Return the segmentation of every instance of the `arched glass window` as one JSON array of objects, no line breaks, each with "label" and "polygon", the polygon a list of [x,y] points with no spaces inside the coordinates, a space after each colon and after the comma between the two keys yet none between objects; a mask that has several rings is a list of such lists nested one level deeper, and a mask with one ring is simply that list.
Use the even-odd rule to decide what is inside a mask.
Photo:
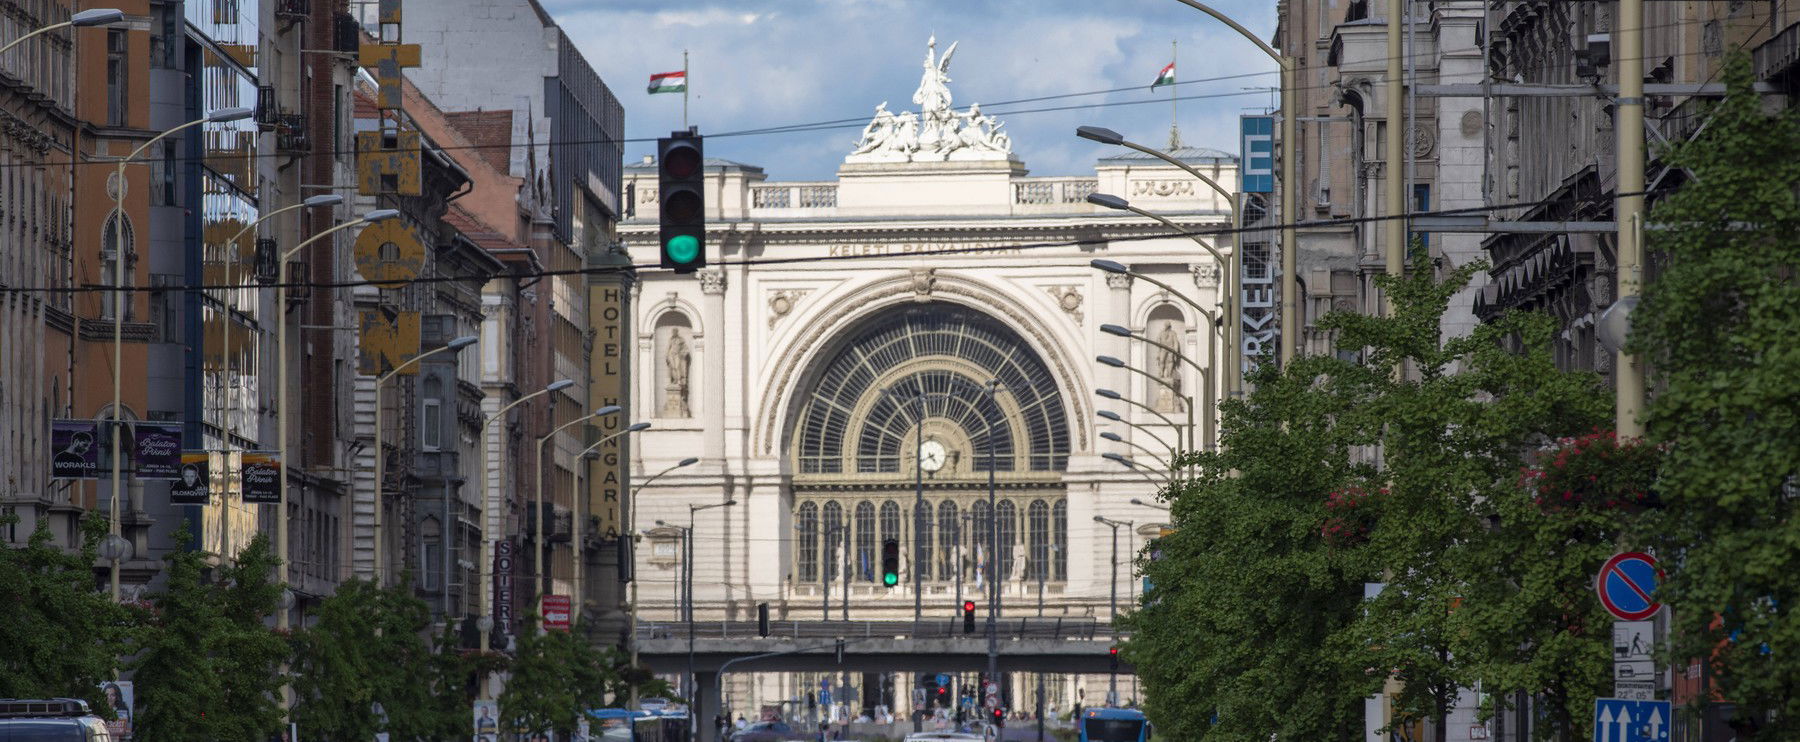
[{"label": "arched glass window", "polygon": [[959,558],[960,534],[957,505],[951,501],[944,501],[938,506],[939,562],[938,578],[942,580],[955,580]]},{"label": "arched glass window", "polygon": [[883,539],[893,539],[902,544],[907,542],[906,535],[901,526],[901,512],[897,503],[891,499],[882,504],[880,511],[881,533]]},{"label": "arched glass window", "polygon": [[1049,505],[1042,500],[1035,500],[1029,505],[1028,518],[1029,560],[1026,577],[1031,580],[1048,579],[1050,541],[1049,535],[1050,525]]},{"label": "arched glass window", "polygon": [[1053,554],[1053,571],[1050,579],[1063,582],[1067,577],[1067,500],[1059,499],[1054,503],[1053,514],[1052,534],[1056,548]]},{"label": "arched glass window", "polygon": [[[132,285],[132,265],[136,254],[134,229],[129,217],[114,211],[104,223],[100,249],[100,269],[102,273],[98,282],[102,285],[113,286],[119,269],[117,261],[121,237],[119,228],[123,225],[124,267],[124,288]],[[114,292],[104,290],[101,294],[101,318],[113,319]],[[134,303],[131,299],[131,295],[128,291],[122,298],[125,306],[125,320],[133,320]]]},{"label": "arched glass window", "polygon": [[818,580],[818,522],[817,505],[808,501],[800,506],[796,525],[799,537],[799,547],[797,559],[798,572],[797,581],[802,582],[812,582]]},{"label": "arched glass window", "polygon": [[840,548],[844,535],[843,529],[844,521],[842,508],[836,501],[825,503],[823,510],[823,524],[824,542],[823,563],[827,580],[835,580],[839,577]]},{"label": "arched glass window", "polygon": [[997,569],[1000,579],[1006,580],[1014,577],[1013,562],[1015,551],[1017,528],[1016,506],[1008,500],[1001,500],[996,507],[996,526],[998,530],[999,550],[997,555],[998,561]]},{"label": "arched glass window", "polygon": [[992,532],[991,510],[986,500],[976,500],[970,509],[972,528],[972,545],[970,552],[975,571],[988,576],[988,558],[991,548],[990,536]]},{"label": "arched glass window", "polygon": [[866,582],[873,581],[876,536],[875,527],[875,508],[872,502],[864,501],[857,504],[855,512],[855,533],[856,555],[854,563],[855,577]]},{"label": "arched glass window", "polygon": [[915,542],[915,568],[922,579],[931,576],[932,561],[933,517],[932,506],[928,503],[920,503],[916,505],[914,520],[918,533]]}]

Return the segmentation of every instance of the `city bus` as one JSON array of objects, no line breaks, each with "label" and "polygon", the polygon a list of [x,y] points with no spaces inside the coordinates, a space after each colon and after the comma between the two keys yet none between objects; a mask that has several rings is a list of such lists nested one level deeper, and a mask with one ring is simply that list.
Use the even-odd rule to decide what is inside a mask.
[{"label": "city bus", "polygon": [[1083,711],[1079,726],[1079,742],[1146,742],[1152,738],[1151,727],[1142,711],[1134,709],[1108,708],[1091,708]]},{"label": "city bus", "polygon": [[605,742],[690,742],[691,738],[688,717],[685,710],[631,710],[614,708],[588,710],[592,733],[589,738]]}]

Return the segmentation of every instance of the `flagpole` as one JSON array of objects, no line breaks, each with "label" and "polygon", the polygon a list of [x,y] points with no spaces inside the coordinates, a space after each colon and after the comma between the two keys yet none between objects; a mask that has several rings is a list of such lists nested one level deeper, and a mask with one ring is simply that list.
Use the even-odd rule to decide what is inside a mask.
[{"label": "flagpole", "polygon": [[684,49],[683,56],[684,60],[683,67],[683,120],[682,127],[684,130],[689,128],[688,119],[688,111],[689,89],[691,86],[688,75],[688,51]]},{"label": "flagpole", "polygon": [[[1171,80],[1171,124],[1170,147],[1171,151],[1179,147],[1177,104],[1177,96],[1176,85]],[[1177,61],[1176,40],[1171,41],[1171,66],[1176,65]],[[1179,75],[1178,65],[1174,74]]]}]

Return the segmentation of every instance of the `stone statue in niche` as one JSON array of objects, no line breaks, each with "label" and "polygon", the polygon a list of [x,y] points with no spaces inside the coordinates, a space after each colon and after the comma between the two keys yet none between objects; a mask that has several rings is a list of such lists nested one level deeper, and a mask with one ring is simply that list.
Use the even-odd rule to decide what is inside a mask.
[{"label": "stone statue in niche", "polygon": [[[1159,411],[1168,412],[1179,412],[1184,410],[1185,401],[1182,394],[1182,375],[1179,365],[1181,361],[1174,351],[1157,348],[1155,352],[1156,363],[1155,370],[1156,377],[1164,383],[1158,384],[1153,406]],[[1155,337],[1156,342],[1169,348],[1179,350],[1181,341],[1180,334],[1175,321],[1165,321]]]},{"label": "stone statue in niche", "polygon": [[664,356],[666,371],[665,395],[661,416],[671,418],[686,418],[692,416],[689,400],[691,357],[689,344],[678,327],[670,329]]}]

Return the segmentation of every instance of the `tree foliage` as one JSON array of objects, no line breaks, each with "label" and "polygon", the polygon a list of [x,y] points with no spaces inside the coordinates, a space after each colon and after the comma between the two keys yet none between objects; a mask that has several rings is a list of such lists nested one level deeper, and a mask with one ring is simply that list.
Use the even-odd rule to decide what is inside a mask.
[{"label": "tree foliage", "polygon": [[[0,698],[72,697],[86,699],[96,711],[109,712],[99,684],[111,678],[118,661],[134,639],[141,616],[136,610],[112,602],[106,594],[96,589],[94,566],[98,545],[107,533],[106,521],[92,513],[81,522],[83,539],[80,550],[72,552],[54,546],[46,521],[39,521],[26,544],[16,547],[0,541],[0,627]],[[16,515],[0,518],[0,526],[17,522]]]},{"label": "tree foliage", "polygon": [[536,616],[531,616],[517,641],[517,649],[510,677],[499,701],[501,718],[520,732],[539,734],[554,731],[559,737],[573,734],[584,711],[604,706],[610,698],[620,698],[630,690],[621,671],[625,658],[612,648],[596,646],[583,637],[588,633],[585,625],[577,626],[574,631],[553,630],[540,632],[536,629]]},{"label": "tree foliage", "polygon": [[1800,473],[1800,259],[1800,120],[1791,110],[1777,115],[1764,112],[1747,59],[1739,56],[1725,70],[1728,93],[1713,109],[1701,135],[1666,152],[1664,161],[1691,174],[1683,187],[1655,205],[1647,247],[1667,260],[1645,287],[1643,302],[1632,315],[1631,345],[1646,359],[1655,387],[1645,418],[1650,439],[1668,446],[1657,492],[1668,508],[1657,538],[1670,578],[1658,594],[1673,610],[1676,658],[1711,658],[1713,681],[1745,716],[1774,711],[1778,736],[1800,734],[1800,730],[1800,546],[1794,476]]},{"label": "tree foliage", "polygon": [[[1513,610],[1534,601],[1522,564],[1496,562],[1495,557],[1545,535],[1539,525],[1511,509],[1521,497],[1518,463],[1551,440],[1591,430],[1608,412],[1594,376],[1559,372],[1550,355],[1552,326],[1545,317],[1517,313],[1448,340],[1438,330],[1449,301],[1479,266],[1466,266],[1439,280],[1422,257],[1402,280],[1376,279],[1396,306],[1392,317],[1333,314],[1321,326],[1335,334],[1344,356],[1300,357],[1281,373],[1262,371],[1248,400],[1226,404],[1222,452],[1194,457],[1201,473],[1168,491],[1176,533],[1158,541],[1159,559],[1143,565],[1155,588],[1129,625],[1135,633],[1126,651],[1145,677],[1152,718],[1177,738],[1338,740],[1361,737],[1365,698],[1396,678],[1391,690],[1395,721],[1443,720],[1462,688],[1484,680],[1538,694],[1561,682],[1585,694],[1606,664],[1606,637],[1587,631],[1573,665],[1556,667],[1518,650],[1519,644],[1568,638],[1568,626],[1520,630],[1505,651],[1470,638],[1497,617],[1491,609],[1473,610],[1473,595]],[[1603,532],[1591,529],[1543,547],[1580,552],[1547,575],[1565,583],[1599,563],[1569,543],[1601,539]]]},{"label": "tree foliage", "polygon": [[277,607],[281,590],[270,578],[278,562],[266,537],[259,534],[239,553],[235,562],[214,569],[209,579],[206,553],[179,546],[168,555],[165,590],[151,596],[152,615],[133,664],[138,710],[136,728],[138,737],[172,742],[267,738],[280,728],[281,712],[275,700],[280,681],[277,670],[287,656],[287,642],[265,623]]}]

